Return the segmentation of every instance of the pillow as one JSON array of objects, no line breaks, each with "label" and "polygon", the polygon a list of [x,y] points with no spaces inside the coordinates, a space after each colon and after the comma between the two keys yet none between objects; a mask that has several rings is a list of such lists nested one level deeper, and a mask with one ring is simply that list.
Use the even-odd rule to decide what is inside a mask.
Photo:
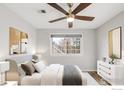
[{"label": "pillow", "polygon": [[25,71],[26,75],[32,75],[35,71],[35,69],[32,63],[33,62],[27,62],[29,63],[21,64],[22,69]]},{"label": "pillow", "polygon": [[43,71],[46,67],[46,66],[43,61],[40,61],[34,64],[35,69],[40,73],[41,71],[42,73],[42,69]]},{"label": "pillow", "polygon": [[35,63],[39,62],[42,58],[43,57],[39,54],[34,54],[36,55],[32,55],[32,62]]}]

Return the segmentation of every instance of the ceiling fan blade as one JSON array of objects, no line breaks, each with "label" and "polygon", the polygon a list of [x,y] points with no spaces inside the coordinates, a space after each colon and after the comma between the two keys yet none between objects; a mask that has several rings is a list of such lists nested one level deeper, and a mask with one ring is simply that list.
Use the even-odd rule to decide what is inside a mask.
[{"label": "ceiling fan blade", "polygon": [[86,8],[91,4],[93,3],[80,3],[72,12],[72,14],[76,14],[80,12],[80,11],[85,9]]},{"label": "ceiling fan blade", "polygon": [[62,20],[68,18],[66,17],[62,17],[57,19],[49,21],[51,23]]},{"label": "ceiling fan blade", "polygon": [[49,5],[61,12],[65,14],[66,15],[70,14],[67,12],[57,4],[55,3],[48,3],[48,5]]},{"label": "ceiling fan blade", "polygon": [[92,21],[95,17],[85,16],[80,16],[76,15],[75,18],[76,19],[88,21]]},{"label": "ceiling fan blade", "polygon": [[71,28],[73,27],[73,22],[68,22],[68,27]]}]

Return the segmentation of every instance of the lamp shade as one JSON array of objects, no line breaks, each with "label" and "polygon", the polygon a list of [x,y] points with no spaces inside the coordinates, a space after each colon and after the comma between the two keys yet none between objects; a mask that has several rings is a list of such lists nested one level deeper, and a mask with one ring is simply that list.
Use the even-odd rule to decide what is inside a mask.
[{"label": "lamp shade", "polygon": [[73,17],[69,17],[68,19],[67,17],[67,22],[73,22],[74,20],[74,18]]},{"label": "lamp shade", "polygon": [[74,20],[74,15],[70,14],[72,15],[68,15],[67,18],[67,22],[73,22]]},{"label": "lamp shade", "polygon": [[9,62],[3,61],[1,62],[0,63],[0,73],[2,73],[9,70]]}]

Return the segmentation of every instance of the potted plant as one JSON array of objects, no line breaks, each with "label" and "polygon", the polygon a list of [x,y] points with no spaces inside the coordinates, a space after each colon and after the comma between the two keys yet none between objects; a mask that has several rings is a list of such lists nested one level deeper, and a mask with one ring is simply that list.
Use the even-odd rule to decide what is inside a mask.
[{"label": "potted plant", "polygon": [[111,63],[114,64],[114,60],[119,58],[114,54],[113,54],[110,56],[111,60],[112,58]]}]

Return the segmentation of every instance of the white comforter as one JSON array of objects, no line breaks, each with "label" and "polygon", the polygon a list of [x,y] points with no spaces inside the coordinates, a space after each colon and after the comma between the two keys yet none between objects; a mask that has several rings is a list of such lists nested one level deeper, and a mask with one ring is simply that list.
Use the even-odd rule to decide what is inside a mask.
[{"label": "white comforter", "polygon": [[[24,85],[62,85],[63,71],[64,68],[63,65],[57,64],[53,64],[49,66],[44,69],[41,73],[36,73],[38,74],[35,73],[31,76],[26,76],[21,80],[21,84]],[[86,85],[87,81],[85,77],[79,68],[79,67],[76,66],[76,67],[78,70],[82,77],[82,84],[85,85]]]},{"label": "white comforter", "polygon": [[41,85],[62,85],[62,81],[63,71],[63,66],[59,64],[53,64],[51,65],[44,70],[42,71],[41,76]]}]

